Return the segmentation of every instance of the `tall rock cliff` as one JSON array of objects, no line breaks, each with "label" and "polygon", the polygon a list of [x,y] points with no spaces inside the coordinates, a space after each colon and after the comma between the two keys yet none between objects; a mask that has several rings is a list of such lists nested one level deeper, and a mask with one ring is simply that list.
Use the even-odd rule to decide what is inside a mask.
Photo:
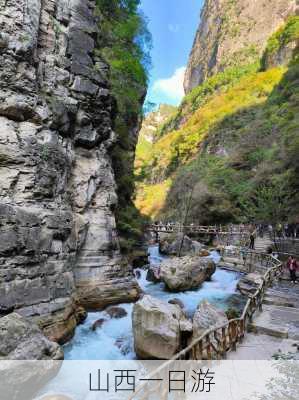
[{"label": "tall rock cliff", "polygon": [[64,342],[70,338],[81,315],[81,306],[90,309],[98,309],[115,302],[134,300],[140,292],[130,270],[121,257],[115,224],[114,211],[117,201],[115,178],[110,153],[116,137],[112,127],[115,111],[114,100],[110,94],[108,82],[108,66],[93,53],[98,29],[94,15],[95,0],[7,0],[0,3],[0,194],[0,314],[5,315],[14,311],[35,321],[51,339]]},{"label": "tall rock cliff", "polygon": [[280,27],[289,15],[295,14],[296,8],[296,0],[206,0],[201,15],[201,22],[196,35],[186,71],[184,84],[185,92],[187,93],[200,84],[209,76],[221,71],[230,66],[239,66],[242,64],[257,61],[264,51],[268,38]]}]

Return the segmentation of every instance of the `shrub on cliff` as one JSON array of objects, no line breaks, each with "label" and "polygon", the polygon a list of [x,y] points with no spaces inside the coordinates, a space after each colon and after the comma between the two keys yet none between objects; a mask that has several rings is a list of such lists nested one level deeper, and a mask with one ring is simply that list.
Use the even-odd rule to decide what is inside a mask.
[{"label": "shrub on cliff", "polygon": [[96,11],[99,17],[99,29],[97,54],[104,58],[110,66],[110,79],[112,92],[117,102],[117,112],[114,129],[118,135],[118,141],[112,153],[114,170],[118,187],[119,204],[116,213],[117,224],[119,232],[123,239],[121,243],[125,251],[129,251],[132,246],[137,243],[140,238],[144,221],[133,204],[132,197],[135,189],[133,171],[134,156],[136,141],[136,136],[142,116],[142,107],[146,92],[150,62],[149,51],[151,47],[151,36],[147,29],[146,19],[139,9],[140,0],[96,0],[97,7]]},{"label": "shrub on cliff", "polygon": [[294,41],[295,45],[297,41],[297,47],[295,47],[293,53],[293,57],[298,57],[299,28],[299,16],[291,16],[282,27],[269,38],[264,54],[262,58],[262,65],[263,69],[267,68],[270,60],[284,48],[285,48]]}]

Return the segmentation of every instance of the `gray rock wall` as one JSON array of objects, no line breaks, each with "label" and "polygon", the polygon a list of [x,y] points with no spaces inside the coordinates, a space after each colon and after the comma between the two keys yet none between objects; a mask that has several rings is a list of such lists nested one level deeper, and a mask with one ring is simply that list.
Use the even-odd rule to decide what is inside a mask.
[{"label": "gray rock wall", "polygon": [[114,216],[114,211],[117,199],[113,167],[110,157],[110,150],[117,138],[113,130],[114,101],[109,92],[107,65],[93,54],[97,29],[94,13],[95,1],[84,0],[0,0],[0,313],[4,315],[14,311],[35,321],[51,339],[64,342],[72,336],[78,319],[77,310],[80,304],[89,308],[98,308],[124,299],[132,300],[138,297],[139,292],[130,270],[124,263],[120,254]]}]

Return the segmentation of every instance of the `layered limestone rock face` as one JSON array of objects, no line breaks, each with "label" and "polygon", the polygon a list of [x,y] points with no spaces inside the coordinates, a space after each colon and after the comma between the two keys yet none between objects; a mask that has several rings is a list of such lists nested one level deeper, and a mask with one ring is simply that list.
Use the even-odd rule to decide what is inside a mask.
[{"label": "layered limestone rock face", "polygon": [[114,210],[117,202],[116,187],[110,153],[116,138],[112,128],[115,106],[108,88],[108,66],[94,54],[95,40],[98,29],[94,15],[95,2],[87,0],[7,0],[0,13],[0,198],[0,313],[4,315],[15,311],[37,323],[49,338],[61,342],[69,340],[82,316],[80,304],[90,309],[103,307],[114,302],[132,300],[138,297],[139,291],[131,271],[122,261],[115,225]]},{"label": "layered limestone rock face", "polygon": [[46,338],[38,327],[23,317],[16,313],[12,313],[0,319],[0,359],[19,360],[47,360],[45,359],[59,360],[63,360],[63,352],[61,348],[57,343],[53,342]]},{"label": "layered limestone rock face", "polygon": [[264,50],[268,39],[283,23],[289,15],[295,14],[297,6],[295,0],[237,0],[233,1],[229,0],[206,0],[201,15],[201,21],[196,35],[186,71],[184,84],[185,92],[187,93],[204,81],[207,77],[234,65],[239,66],[243,63],[247,64],[252,61],[256,61],[262,54]]},{"label": "layered limestone rock face", "polygon": [[178,305],[170,304],[148,295],[146,295],[134,305],[132,318],[135,352],[140,359],[169,359],[173,356],[180,350],[182,334],[188,331],[192,331],[192,324],[186,318],[182,310]]},{"label": "layered limestone rock face", "polygon": [[193,289],[198,287],[205,281],[210,279],[213,274],[216,270],[216,265],[212,260],[203,258],[186,256],[179,258],[177,257],[166,260],[161,264],[160,275],[168,290],[175,292]]}]

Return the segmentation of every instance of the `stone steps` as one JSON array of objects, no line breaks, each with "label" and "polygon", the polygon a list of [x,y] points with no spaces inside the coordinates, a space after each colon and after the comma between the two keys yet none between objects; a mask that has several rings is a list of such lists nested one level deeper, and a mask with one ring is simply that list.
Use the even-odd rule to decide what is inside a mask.
[{"label": "stone steps", "polygon": [[291,307],[295,308],[297,306],[296,303],[286,299],[281,298],[277,296],[271,297],[273,296],[265,296],[264,303],[264,304],[269,305],[274,305],[278,306]]},{"label": "stone steps", "polygon": [[259,252],[266,252],[268,248],[269,247],[273,247],[274,245],[272,241],[268,235],[266,235],[262,238],[258,237],[255,241],[255,250]]},{"label": "stone steps", "polygon": [[280,326],[272,325],[268,323],[264,323],[264,325],[261,321],[260,323],[256,323],[250,324],[248,328],[250,332],[254,332],[252,333],[266,335],[278,338],[287,338],[289,337],[288,333],[288,329],[282,326]]},{"label": "stone steps", "polygon": [[299,340],[299,308],[282,305],[278,305],[274,304],[269,305],[265,304],[263,307],[263,311],[256,317],[249,327],[250,331],[261,334],[266,334],[270,336],[278,337],[283,338],[291,338],[295,340]]}]

